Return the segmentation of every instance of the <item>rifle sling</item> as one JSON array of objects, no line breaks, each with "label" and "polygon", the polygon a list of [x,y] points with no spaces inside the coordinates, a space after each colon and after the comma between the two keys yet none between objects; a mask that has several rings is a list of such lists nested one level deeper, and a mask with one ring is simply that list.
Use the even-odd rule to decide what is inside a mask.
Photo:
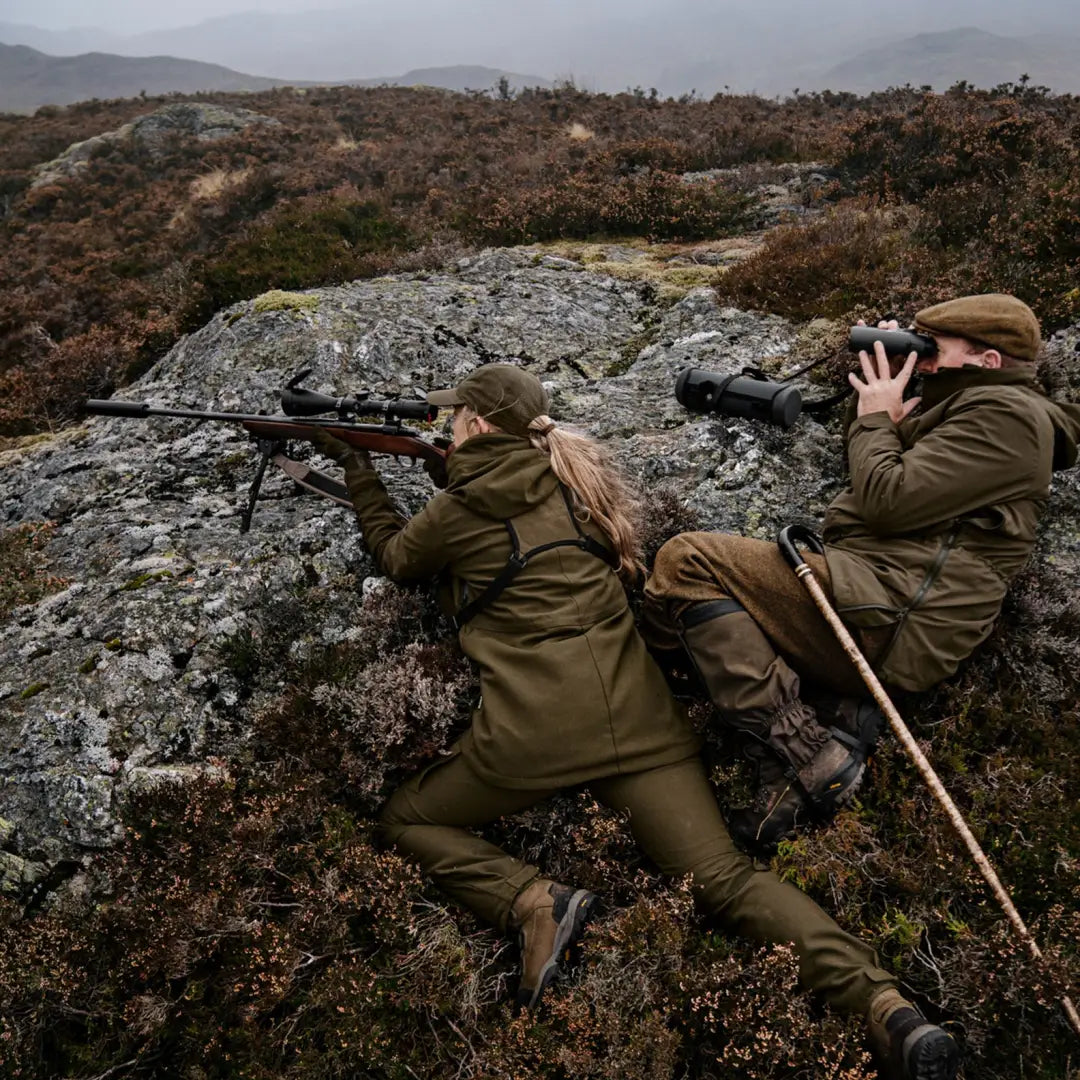
[{"label": "rifle sling", "polygon": [[321,472],[294,460],[279,452],[272,457],[272,461],[298,484],[310,491],[328,498],[337,503],[352,508],[353,504],[349,496],[345,485]]}]

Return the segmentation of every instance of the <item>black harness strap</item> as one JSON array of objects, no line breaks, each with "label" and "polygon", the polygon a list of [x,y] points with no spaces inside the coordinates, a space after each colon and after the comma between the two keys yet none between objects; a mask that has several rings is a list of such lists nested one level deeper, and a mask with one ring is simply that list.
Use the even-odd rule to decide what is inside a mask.
[{"label": "black harness strap", "polygon": [[696,602],[687,607],[679,620],[683,630],[689,629],[714,619],[746,610],[740,603],[732,598],[726,597],[712,601]]},{"label": "black harness strap", "polygon": [[520,548],[520,542],[511,520],[504,521],[511,543],[512,551],[505,566],[477,597],[462,607],[452,621],[455,629],[459,629],[498,598],[533,558],[550,550],[562,547],[573,547],[600,558],[613,569],[617,569],[619,560],[616,555],[590,536],[582,532],[565,487],[560,486],[569,515],[578,533],[577,537],[551,541],[537,546],[523,553]]}]

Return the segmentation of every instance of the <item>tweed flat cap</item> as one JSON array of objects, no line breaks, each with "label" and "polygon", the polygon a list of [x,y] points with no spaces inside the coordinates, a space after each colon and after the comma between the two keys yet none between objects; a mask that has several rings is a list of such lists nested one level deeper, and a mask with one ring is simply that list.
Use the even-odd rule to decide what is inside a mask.
[{"label": "tweed flat cap", "polygon": [[915,330],[928,331],[969,339],[1021,360],[1035,361],[1041,346],[1040,328],[1036,316],[1025,303],[1010,295],[993,293],[962,297],[935,305],[918,312],[915,318]]}]

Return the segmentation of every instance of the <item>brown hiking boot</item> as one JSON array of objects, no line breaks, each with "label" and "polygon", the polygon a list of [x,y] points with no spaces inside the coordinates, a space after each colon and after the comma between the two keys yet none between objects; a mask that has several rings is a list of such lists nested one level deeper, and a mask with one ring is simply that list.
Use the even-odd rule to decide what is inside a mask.
[{"label": "brown hiking boot", "polygon": [[841,697],[828,698],[817,705],[816,711],[826,725],[831,725],[867,743],[869,747],[868,754],[872,750],[877,737],[886,725],[886,718],[874,699],[869,697]]},{"label": "brown hiking boot", "polygon": [[903,998],[894,987],[876,996],[871,1002],[867,1017],[869,1042],[878,1060],[882,1076],[888,1080],[954,1080],[959,1070],[960,1052],[955,1040],[942,1028],[929,1022],[912,1003]]},{"label": "brown hiking boot", "polygon": [[532,1009],[536,1007],[545,989],[560,973],[560,964],[567,962],[572,947],[580,937],[596,903],[595,895],[583,889],[575,889],[539,877],[525,888],[514,901],[510,916],[510,926],[519,932],[522,972],[517,993],[517,1005]]},{"label": "brown hiking boot", "polygon": [[855,729],[854,733],[834,727],[829,730],[829,736],[808,759],[798,733],[804,729],[824,731],[817,722],[812,709],[797,699],[778,709],[772,725],[770,742],[786,748],[788,758],[804,763],[779,769],[761,786],[751,806],[732,813],[729,824],[733,838],[748,850],[766,853],[803,823],[827,821],[854,796],[863,778],[868,757],[873,748],[883,717],[873,701],[851,703],[843,714]]},{"label": "brown hiking boot", "polygon": [[750,851],[769,851],[802,824],[827,821],[852,797],[861,783],[865,769],[865,759],[860,759],[851,748],[833,737],[797,772],[792,770],[761,788],[750,806],[733,812],[729,821],[729,828],[734,839]]}]

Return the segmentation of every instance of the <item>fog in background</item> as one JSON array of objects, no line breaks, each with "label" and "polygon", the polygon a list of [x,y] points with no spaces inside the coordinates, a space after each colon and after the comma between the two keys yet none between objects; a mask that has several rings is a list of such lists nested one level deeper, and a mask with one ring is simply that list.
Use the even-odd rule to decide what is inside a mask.
[{"label": "fog in background", "polygon": [[[1045,54],[1074,69],[1080,43],[1080,5],[1074,0],[1031,0],[1024,8],[1010,0],[908,0],[903,5],[877,0],[629,0],[365,0],[193,0],[174,6],[131,0],[0,0],[0,43],[26,45],[56,56],[99,50],[129,56],[170,55],[220,64],[255,76],[326,81],[391,76],[417,68],[463,64],[480,65],[552,79],[570,79],[585,89],[615,91],[637,86],[677,95],[695,89],[706,96],[724,89],[786,95],[797,87],[847,89],[837,78],[856,80],[850,62],[868,50],[886,49],[862,62],[881,67],[881,86],[904,81],[921,84],[919,70],[941,43],[911,38],[920,34],[974,27],[998,37],[949,38],[960,57],[956,78],[973,76],[962,69],[965,53],[979,52],[978,64],[1002,81],[1013,80]],[[903,41],[904,49],[892,57],[887,47]],[[874,78],[872,69],[857,78]]]}]

